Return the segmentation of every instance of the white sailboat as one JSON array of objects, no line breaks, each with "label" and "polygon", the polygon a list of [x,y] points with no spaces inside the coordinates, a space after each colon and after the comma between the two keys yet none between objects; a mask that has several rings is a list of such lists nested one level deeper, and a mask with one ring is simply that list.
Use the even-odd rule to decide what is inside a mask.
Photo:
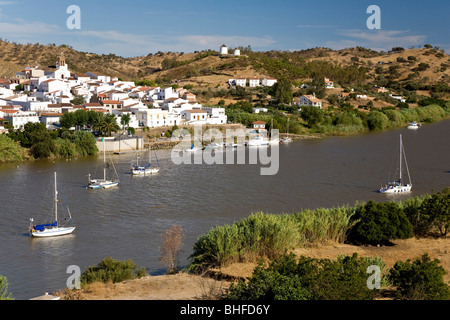
[{"label": "white sailboat", "polygon": [[407,127],[409,129],[419,129],[421,126],[421,124],[416,122],[417,121],[413,121],[412,123],[411,121]]},{"label": "white sailboat", "polygon": [[[412,187],[412,185],[408,167],[407,165],[405,152],[404,149],[402,139],[402,135],[400,135],[400,143],[399,154],[400,158],[399,163],[399,179],[394,181],[388,182],[384,187],[382,186],[379,191],[381,193],[391,194],[394,193],[400,193],[407,192],[411,191]],[[402,180],[402,160],[404,157],[407,172],[408,178],[409,183],[404,183]]]},{"label": "white sailboat", "polygon": [[258,134],[254,137],[250,139],[249,138],[248,145],[250,147],[254,147],[267,146],[269,145],[269,141],[267,140],[266,140]]},{"label": "white sailboat", "polygon": [[270,129],[270,137],[269,144],[279,144],[280,142],[279,138],[272,137],[273,122],[273,118],[271,121],[271,125],[269,131]]},{"label": "white sailboat", "polygon": [[279,141],[282,143],[288,143],[292,141],[292,139],[288,136],[289,130],[289,116],[287,119],[287,126],[286,135],[287,133],[286,137],[283,138]]},{"label": "white sailboat", "polygon": [[[66,235],[72,233],[75,229],[75,227],[71,227],[61,226],[58,223],[58,197],[57,184],[56,171],[54,174],[54,194],[55,218],[53,223],[48,224],[34,225],[34,220],[32,217],[30,220],[29,232],[32,237],[50,237]],[[71,221],[72,220],[68,206],[67,205],[67,210]]]},{"label": "white sailboat", "polygon": [[158,166],[153,166],[151,162],[151,157],[150,148],[149,151],[149,162],[147,165],[143,166],[139,166],[138,159],[139,161],[139,155],[137,155],[136,164],[132,164],[131,171],[132,175],[144,175],[155,174],[159,172],[159,163],[156,156],[156,151],[155,154],[156,160],[158,164]]},{"label": "white sailboat", "polygon": [[89,173],[89,179],[88,188],[93,189],[104,189],[113,187],[118,185],[120,181],[119,181],[116,170],[115,171],[114,163],[111,161],[116,177],[115,179],[107,179],[107,173],[106,175],[107,166],[106,157],[105,142],[103,137],[102,139],[104,148],[103,153],[104,159],[104,167],[103,171],[104,171],[103,179],[91,179],[91,175]]}]

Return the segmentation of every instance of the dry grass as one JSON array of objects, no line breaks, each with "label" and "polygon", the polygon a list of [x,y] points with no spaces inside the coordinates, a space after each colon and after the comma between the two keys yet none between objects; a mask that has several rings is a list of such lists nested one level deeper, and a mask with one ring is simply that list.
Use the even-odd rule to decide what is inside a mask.
[{"label": "dry grass", "polygon": [[[64,299],[99,300],[186,300],[215,299],[228,288],[231,279],[250,277],[257,263],[235,263],[219,269],[211,270],[213,274],[218,275],[227,280],[219,280],[198,275],[192,275],[181,273],[175,275],[149,276],[139,279],[114,284],[110,283],[106,284],[97,283],[90,285],[87,289],[76,292],[62,292],[56,293]],[[414,260],[425,253],[429,254],[432,259],[439,259],[441,264],[448,273],[443,277],[445,282],[450,282],[450,236],[443,238],[430,238],[399,240],[395,240],[393,246],[356,246],[330,242],[323,244],[316,244],[294,250],[295,254],[318,258],[325,258],[334,259],[341,255],[352,255],[355,251],[359,256],[380,257],[385,262],[387,268],[391,268],[396,261]]]}]

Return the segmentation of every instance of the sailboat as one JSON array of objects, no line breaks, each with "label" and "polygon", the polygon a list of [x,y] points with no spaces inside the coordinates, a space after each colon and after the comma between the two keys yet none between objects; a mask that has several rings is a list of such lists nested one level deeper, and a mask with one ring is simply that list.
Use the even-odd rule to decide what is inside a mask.
[{"label": "sailboat", "polygon": [[[395,181],[388,182],[384,187],[382,186],[379,191],[381,193],[388,193],[386,194],[397,193],[407,192],[411,191],[412,187],[409,171],[406,160],[405,152],[403,147],[402,136],[401,134],[400,136],[400,144],[399,153],[400,157],[399,164],[399,179]],[[408,176],[408,179],[409,183],[405,184],[402,180],[402,158],[404,158]]]},{"label": "sailboat", "polygon": [[[30,222],[29,232],[32,237],[49,237],[66,235],[72,233],[75,229],[75,227],[71,227],[59,226],[58,221],[58,197],[57,184],[56,171],[54,174],[54,201],[55,213],[54,211],[55,216],[54,223],[48,224],[34,225],[34,219],[31,217]],[[72,220],[68,206],[67,205],[67,210],[71,221]]]},{"label": "sailboat", "polygon": [[93,189],[100,189],[104,188],[104,189],[113,187],[118,185],[119,184],[119,180],[117,174],[115,170],[114,163],[111,161],[113,167],[116,175],[116,179],[107,179],[106,171],[107,169],[106,154],[105,145],[105,141],[103,137],[102,139],[104,148],[103,153],[104,171],[103,169],[104,173],[103,179],[91,179],[91,175],[89,173],[89,179],[88,188]]},{"label": "sailboat", "polygon": [[279,141],[283,143],[288,143],[292,141],[292,139],[288,136],[289,130],[289,116],[287,119],[287,126],[286,137],[283,138]]},{"label": "sailboat", "polygon": [[149,162],[147,165],[143,166],[139,166],[138,159],[139,161],[139,155],[137,155],[136,164],[132,164],[131,173],[134,175],[145,175],[158,173],[160,168],[159,167],[159,163],[156,156],[156,151],[155,154],[156,160],[158,164],[158,166],[152,166],[150,148],[149,150]]},{"label": "sailboat", "polygon": [[269,144],[276,144],[280,143],[280,140],[277,138],[272,137],[273,122],[273,118],[271,121],[270,132],[270,137]]}]

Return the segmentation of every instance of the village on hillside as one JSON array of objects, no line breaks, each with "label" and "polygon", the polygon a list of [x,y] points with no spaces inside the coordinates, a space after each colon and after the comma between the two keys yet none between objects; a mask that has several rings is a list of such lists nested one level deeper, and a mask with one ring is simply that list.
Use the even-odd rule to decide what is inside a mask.
[{"label": "village on hillside", "polygon": [[[43,122],[49,130],[60,128],[60,119],[64,113],[80,110],[94,111],[115,116],[117,123],[121,123],[122,116],[127,115],[127,127],[136,129],[170,127],[188,125],[223,125],[231,122],[223,105],[211,104],[213,106],[205,106],[198,102],[197,96],[186,88],[175,85],[158,86],[138,85],[133,81],[123,81],[119,78],[96,72],[76,73],[70,71],[69,64],[61,52],[54,67],[43,69],[38,65],[32,66],[28,65],[13,77],[0,79],[0,132],[6,132],[6,128],[21,129],[28,122]],[[373,85],[371,90],[372,94],[350,90],[344,91],[330,78],[324,76],[323,80],[328,96],[333,95],[340,99],[351,98],[366,105],[375,99],[375,95],[380,93],[388,95],[392,101],[405,102],[405,97],[391,94],[385,87]],[[244,88],[273,87],[279,80],[271,77],[237,77],[228,79],[225,84],[230,88]],[[290,104],[300,111],[302,106],[313,106],[321,109],[330,105],[329,100],[317,97],[313,90],[312,92],[294,96]],[[238,57],[242,54],[239,49],[230,50],[224,43],[219,50],[219,56],[224,57]],[[253,105],[253,113],[264,113],[268,111],[266,105]],[[307,89],[314,85],[310,83],[302,83],[297,89]]]}]

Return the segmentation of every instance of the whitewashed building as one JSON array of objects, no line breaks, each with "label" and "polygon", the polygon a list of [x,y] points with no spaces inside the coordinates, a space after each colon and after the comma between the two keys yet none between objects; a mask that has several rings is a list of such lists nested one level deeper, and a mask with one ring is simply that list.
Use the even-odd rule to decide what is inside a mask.
[{"label": "whitewashed building", "polygon": [[248,79],[249,87],[259,87],[260,85],[260,79],[258,78],[250,78]]},{"label": "whitewashed building", "polygon": [[235,80],[235,84],[236,86],[240,86],[245,87],[247,83],[247,79],[245,78],[238,78],[236,79]]},{"label": "whitewashed building", "polygon": [[190,110],[185,110],[181,112],[181,114],[182,118],[186,121],[186,124],[207,124],[207,121],[208,115],[207,111],[200,109],[194,109]]},{"label": "whitewashed building", "polygon": [[204,107],[201,109],[207,112],[207,116],[206,123],[209,124],[226,124],[227,122],[227,117],[225,113],[225,108],[219,107]]},{"label": "whitewashed building", "polygon": [[322,100],[315,97],[314,93],[313,95],[304,95],[300,97],[299,101],[299,105],[302,106],[313,106],[317,107],[322,108]]},{"label": "whitewashed building", "polygon": [[[21,111],[13,110],[16,112],[7,112],[3,116],[4,119],[9,121],[9,122],[13,127],[15,129],[19,129],[23,128],[25,124],[29,122],[36,123],[40,122],[40,119],[38,113],[34,112],[26,111]],[[1,112],[5,113],[6,109]]]},{"label": "whitewashed building", "polygon": [[331,79],[325,77],[324,80],[326,89],[330,89],[334,88],[334,82],[330,80]]},{"label": "whitewashed building", "polygon": [[270,87],[274,85],[277,81],[277,79],[273,78],[264,78],[261,82],[262,85],[265,86],[270,86]]},{"label": "whitewashed building", "polygon": [[166,126],[172,126],[180,124],[181,120],[181,117],[168,110],[163,110],[159,108],[151,108],[149,109],[139,109],[136,113],[137,120],[140,127],[150,127],[150,128]]}]

